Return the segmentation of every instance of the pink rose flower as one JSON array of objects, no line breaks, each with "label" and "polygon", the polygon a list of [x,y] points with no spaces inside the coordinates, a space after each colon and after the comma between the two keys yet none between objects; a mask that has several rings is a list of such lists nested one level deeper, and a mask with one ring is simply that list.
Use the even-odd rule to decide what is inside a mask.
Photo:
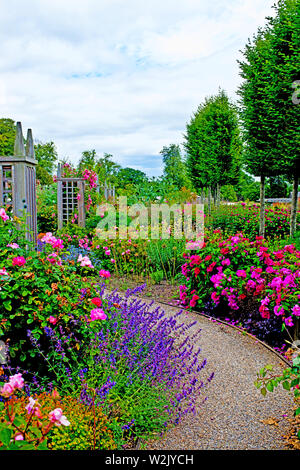
[{"label": "pink rose flower", "polygon": [[99,276],[104,278],[108,278],[112,276],[111,275],[109,271],[101,270],[99,272]]},{"label": "pink rose flower", "polygon": [[108,317],[107,316],[103,310],[99,308],[97,308],[92,310],[90,316],[92,321],[99,320],[104,320]]},{"label": "pink rose flower", "polygon": [[12,262],[13,266],[21,266],[25,265],[26,261],[26,259],[22,256],[17,257],[13,258]]},{"label": "pink rose flower", "polygon": [[9,216],[6,214],[5,209],[1,208],[0,209],[0,216],[4,222],[9,219]]},{"label": "pink rose flower", "polygon": [[16,243],[9,243],[11,244],[7,244],[7,247],[14,249],[17,249],[21,247]]},{"label": "pink rose flower", "polygon": [[49,415],[49,420],[57,426],[62,426],[60,425],[69,426],[70,424],[70,423],[67,419],[62,413],[63,413],[61,408],[56,408],[56,409],[50,412]]}]

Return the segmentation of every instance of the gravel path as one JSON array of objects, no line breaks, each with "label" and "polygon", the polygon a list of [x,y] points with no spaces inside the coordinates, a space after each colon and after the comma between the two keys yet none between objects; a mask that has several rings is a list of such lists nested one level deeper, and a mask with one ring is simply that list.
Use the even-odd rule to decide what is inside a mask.
[{"label": "gravel path", "polygon": [[[202,330],[197,340],[202,350],[202,356],[207,359],[207,365],[201,373],[201,380],[205,374],[215,373],[214,378],[206,389],[207,402],[196,407],[196,415],[187,415],[176,428],[171,429],[159,440],[143,443],[142,448],[151,450],[284,450],[283,435],[288,429],[288,418],[292,418],[293,399],[292,394],[285,391],[281,387],[263,397],[253,384],[260,368],[268,364],[273,364],[276,371],[280,372],[286,364],[274,353],[247,335],[243,335],[235,329],[212,321],[202,316],[192,313],[184,312],[180,319],[189,323],[196,319],[197,323],[193,328]],[[166,315],[173,315],[180,309],[173,307],[154,303],[153,308],[160,306]],[[275,418],[278,425],[265,424],[260,421]],[[152,301],[143,299],[147,304]]]}]

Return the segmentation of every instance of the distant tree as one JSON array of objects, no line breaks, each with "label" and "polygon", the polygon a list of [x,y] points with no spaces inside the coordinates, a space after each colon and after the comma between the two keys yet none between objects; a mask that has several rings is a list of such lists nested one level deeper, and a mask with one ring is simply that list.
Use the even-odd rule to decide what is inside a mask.
[{"label": "distant tree", "polygon": [[35,153],[35,157],[38,162],[38,166],[42,167],[49,175],[52,175],[58,158],[58,154],[54,142],[50,142],[44,143],[38,142],[34,147]]},{"label": "distant tree", "polygon": [[36,178],[40,183],[42,186],[46,186],[52,184],[53,182],[53,178],[42,166],[38,164],[36,167]]},{"label": "distant tree", "polygon": [[0,121],[0,156],[6,156],[13,155],[14,151],[14,145],[16,132],[16,128],[15,121],[9,118],[1,118]]},{"label": "distant tree", "polygon": [[86,168],[90,170],[94,170],[97,163],[98,157],[95,149],[91,150],[83,151],[80,159],[78,164],[78,168],[79,170],[84,169]]},{"label": "distant tree", "polygon": [[171,144],[168,146],[164,146],[160,153],[162,155],[164,167],[163,176],[166,180],[168,182],[173,185],[179,189],[186,186],[189,186],[190,184],[189,178],[188,178],[186,165],[182,157],[179,145]]},{"label": "distant tree", "polygon": [[253,202],[257,202],[259,200],[260,196],[260,185],[259,181],[256,181],[255,178],[241,169],[239,184],[237,186],[238,199],[243,200],[248,200]]},{"label": "distant tree", "polygon": [[118,182],[118,186],[120,187],[124,187],[129,184],[137,185],[141,185],[147,181],[147,177],[145,173],[139,170],[127,167],[125,168],[120,168],[117,174]]},{"label": "distant tree", "polygon": [[271,198],[287,198],[289,195],[289,190],[290,186],[288,182],[284,176],[275,176],[268,178],[268,180],[266,186],[266,197]]},{"label": "distant tree", "polygon": [[119,169],[120,170],[121,166],[112,160],[113,159],[113,155],[106,153],[104,153],[103,157],[99,158],[98,159],[95,167],[95,171],[97,172],[99,179],[100,184],[105,182],[105,181],[112,184],[117,184],[118,174]]}]

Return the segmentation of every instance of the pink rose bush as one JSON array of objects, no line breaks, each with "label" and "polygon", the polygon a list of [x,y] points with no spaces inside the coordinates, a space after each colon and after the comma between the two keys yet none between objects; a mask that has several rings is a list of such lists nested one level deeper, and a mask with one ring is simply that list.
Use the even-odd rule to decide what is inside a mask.
[{"label": "pink rose bush", "polygon": [[[0,450],[26,450],[30,449],[47,450],[47,437],[54,426],[70,426],[70,422],[64,414],[62,408],[57,407],[48,413],[48,417],[43,416],[43,411],[40,404],[37,399],[27,395],[23,390],[25,383],[24,379],[21,373],[9,376],[9,381],[5,383],[0,389],[0,395],[2,399],[0,410],[0,421],[2,430],[5,429],[5,433],[0,433]],[[59,395],[54,388],[51,395],[45,395],[51,403],[56,404]]]},{"label": "pink rose bush", "polygon": [[280,318],[283,324],[292,328],[300,314],[300,296],[299,292],[300,278],[300,251],[296,250],[295,246],[286,244],[279,247],[257,236],[253,242],[241,234],[225,238],[217,229],[196,254],[184,254],[185,262],[182,268],[182,274],[186,277],[186,281],[180,288],[180,301],[188,308],[204,309],[210,301],[212,309],[221,304],[222,308],[232,313],[239,310],[251,301],[252,309],[255,304],[262,319]]},{"label": "pink rose bush", "polygon": [[0,218],[4,221],[2,222],[6,222],[9,218],[9,217],[6,212],[4,208],[0,208]]}]

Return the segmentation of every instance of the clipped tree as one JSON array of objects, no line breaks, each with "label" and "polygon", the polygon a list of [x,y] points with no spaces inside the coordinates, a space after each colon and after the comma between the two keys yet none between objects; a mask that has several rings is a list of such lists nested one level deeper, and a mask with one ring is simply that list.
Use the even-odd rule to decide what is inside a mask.
[{"label": "clipped tree", "polygon": [[238,91],[241,98],[241,115],[246,143],[245,160],[246,167],[250,173],[261,177],[260,204],[260,234],[264,235],[265,206],[264,201],[266,177],[293,174],[293,197],[291,213],[291,235],[293,235],[296,225],[296,217],[298,182],[300,164],[299,157],[299,110],[292,100],[292,87],[299,75],[299,61],[300,33],[299,24],[300,0],[279,0],[278,4],[274,6],[276,16],[267,18],[267,23],[264,29],[260,28],[252,40],[249,40],[243,52],[244,60],[239,62],[241,75],[244,80]]},{"label": "clipped tree", "polygon": [[210,195],[212,189],[216,190],[218,204],[220,196],[220,186],[230,184],[234,185],[238,183],[239,177],[239,172],[242,148],[237,110],[234,104],[232,104],[224,91],[221,89],[217,95],[205,98],[204,102],[198,107],[197,111],[192,117],[187,126],[184,145],[187,153],[187,166],[190,177],[196,189],[208,188],[209,210],[210,213]]}]

